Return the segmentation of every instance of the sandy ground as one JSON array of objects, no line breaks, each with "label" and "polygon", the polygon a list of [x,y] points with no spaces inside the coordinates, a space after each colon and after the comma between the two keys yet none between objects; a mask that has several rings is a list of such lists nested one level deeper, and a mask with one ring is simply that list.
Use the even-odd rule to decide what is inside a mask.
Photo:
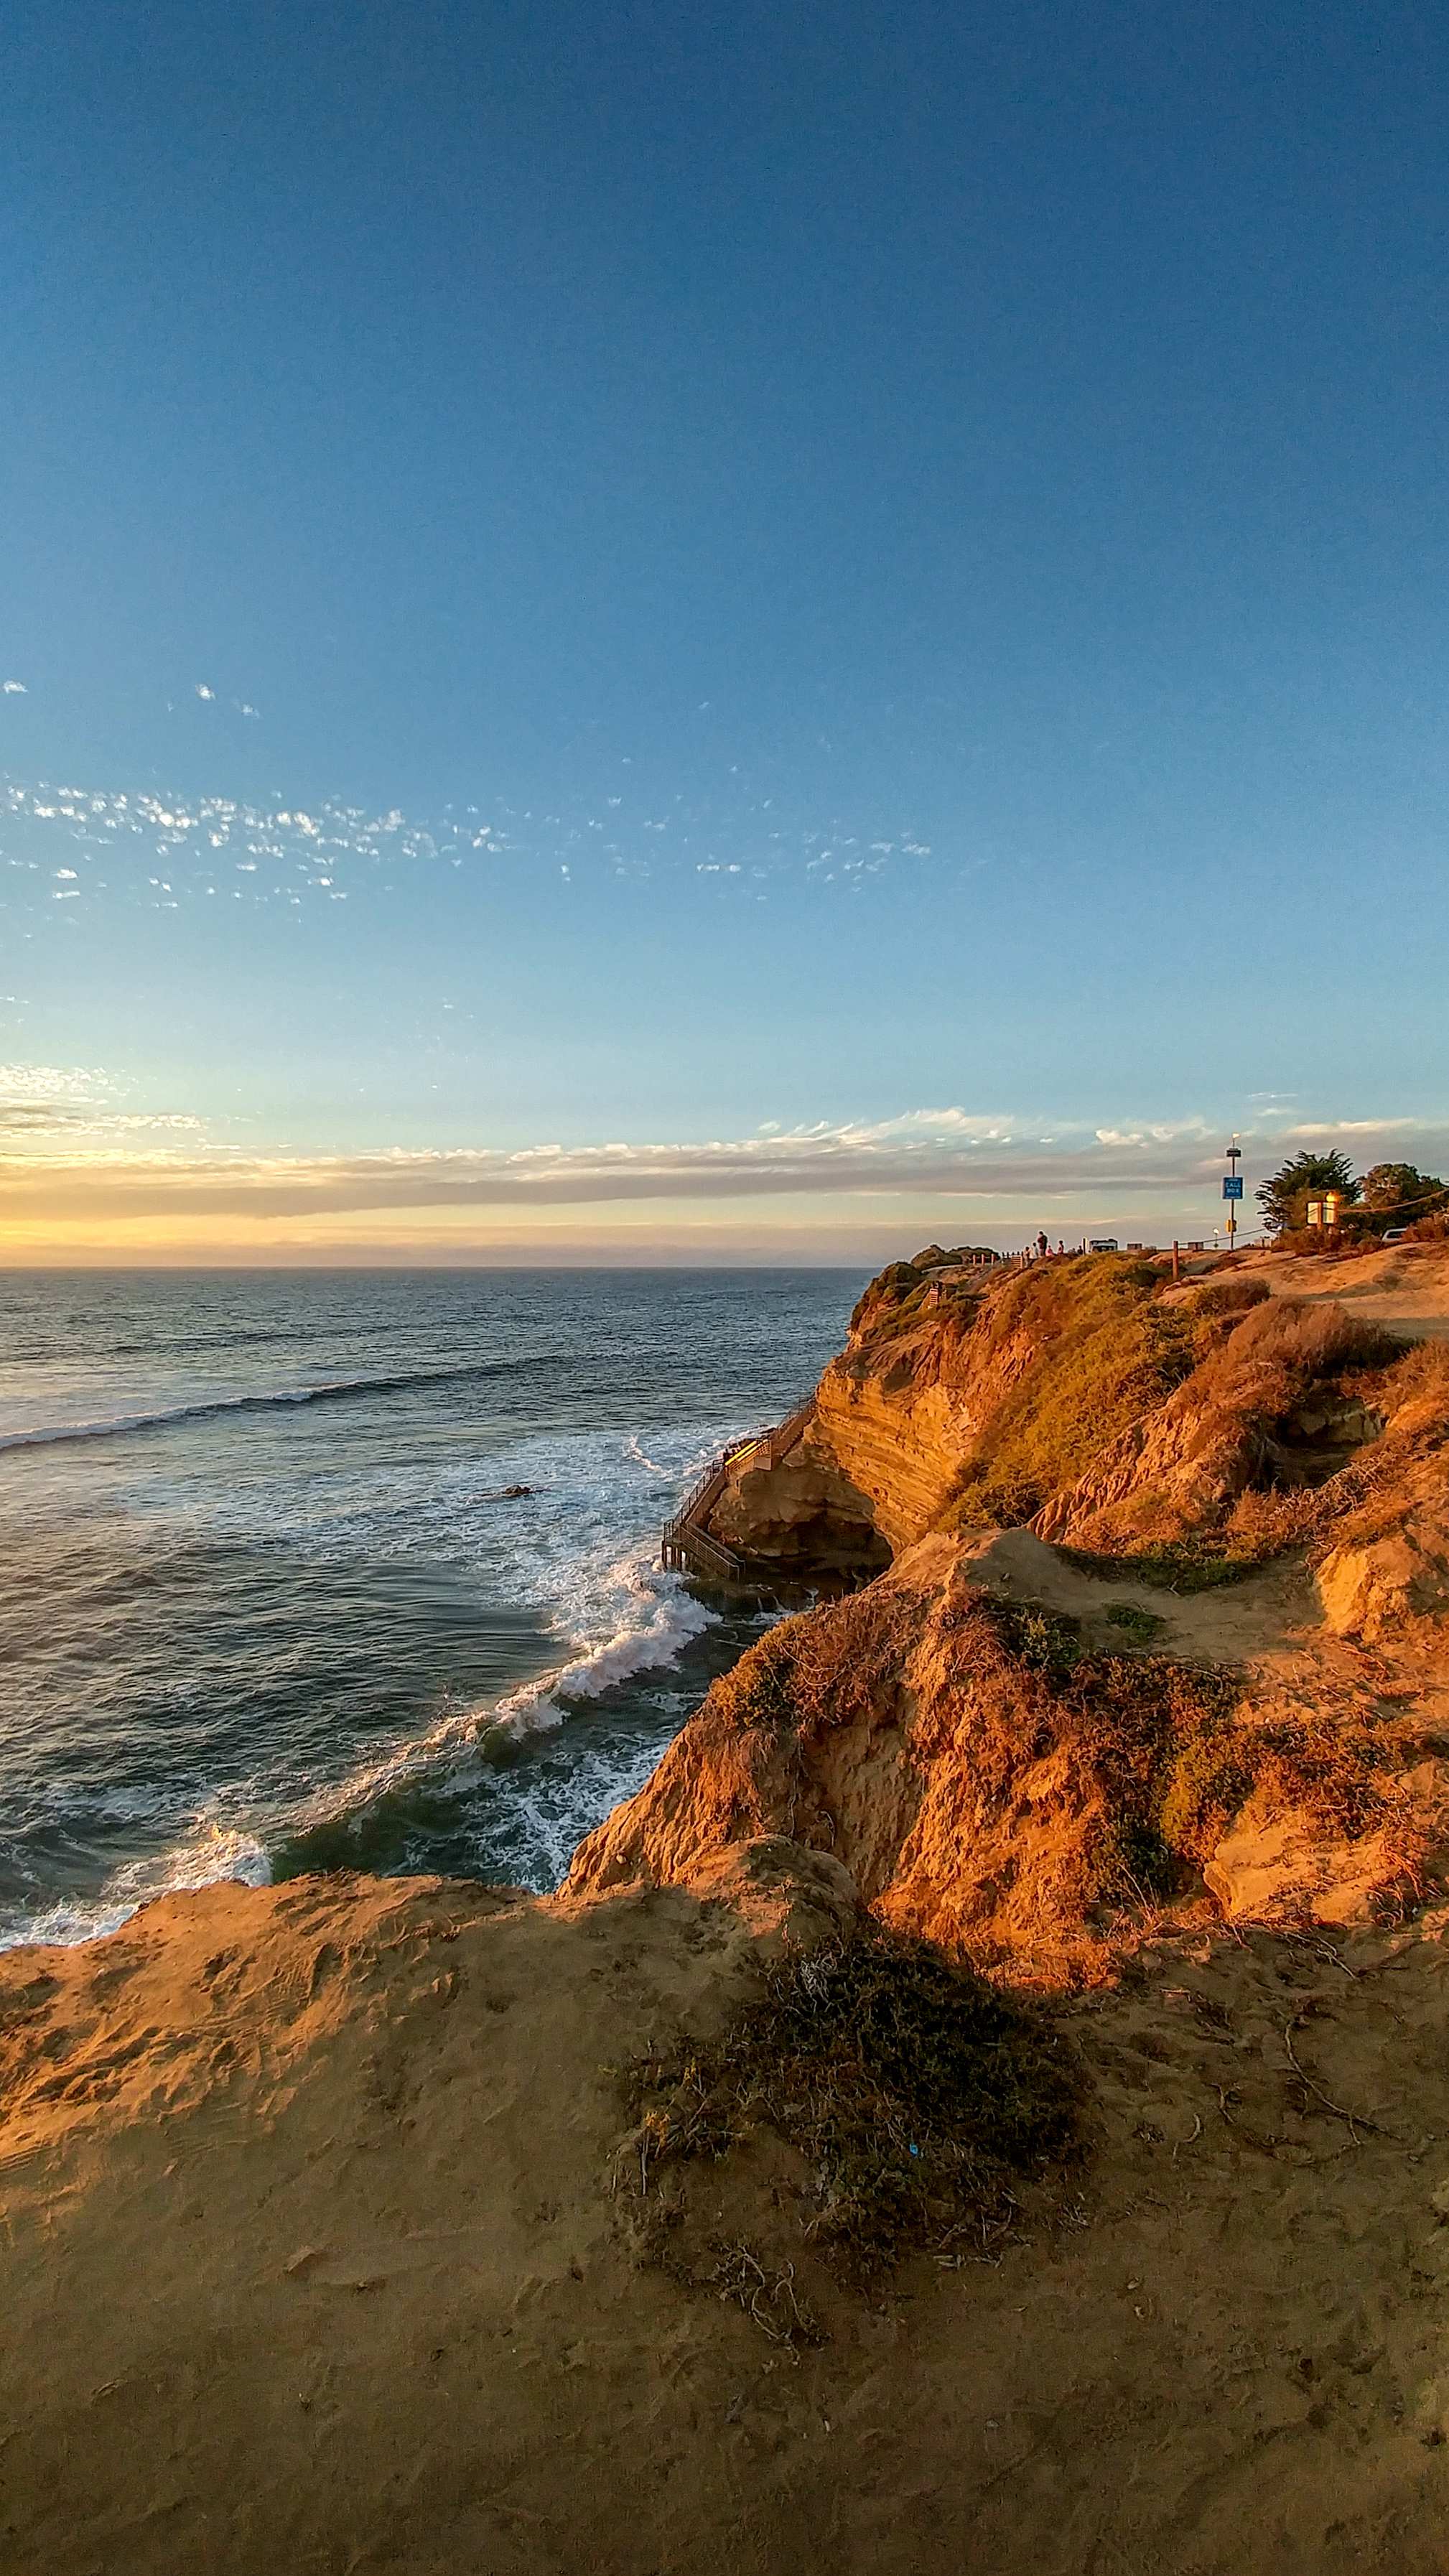
[{"label": "sandy ground", "polygon": [[[746,1990],[771,1914],[668,1889],[565,1911],[464,1886],[341,1879],[168,1898],[104,1943],[1,1961],[0,2565],[19,2576],[139,2576],[192,2568],[310,2576],[696,2575],[980,2570],[994,2576],[1442,2575],[1449,2494],[1449,1985],[1438,1923],[1340,1940],[1161,1932],[1114,1989],[1061,2008],[1092,2077],[1091,2154],[1023,2206],[1019,2241],[953,2269],[914,2259],[884,2295],[847,2294],[801,2243],[786,2151],[768,2139],[689,2175],[693,2229],[793,2261],[830,2338],[792,2366],[738,2310],[637,2260],[621,2097],[608,2067],[677,2027],[706,2028]],[[797,1933],[832,1919],[825,1901],[794,1909]]]},{"label": "sandy ground", "polygon": [[1308,1258],[1268,1253],[1244,1254],[1239,1265],[1243,1271],[1261,1275],[1273,1294],[1342,1303],[1350,1313],[1402,1329],[1405,1338],[1449,1338],[1449,1246],[1406,1244],[1352,1257]]}]

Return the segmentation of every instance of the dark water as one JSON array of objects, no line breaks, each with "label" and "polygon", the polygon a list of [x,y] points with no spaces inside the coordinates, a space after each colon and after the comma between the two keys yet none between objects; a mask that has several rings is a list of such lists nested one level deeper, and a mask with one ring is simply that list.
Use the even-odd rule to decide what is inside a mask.
[{"label": "dark water", "polygon": [[228,1875],[260,1880],[315,1866],[464,1871],[541,1887],[555,1883],[578,1836],[642,1779],[711,1678],[748,1642],[749,1620],[705,1603],[654,1563],[659,1525],[716,1444],[787,1410],[839,1344],[859,1275],[815,1272],[0,1274],[0,1940],[83,1937],[159,1890]]}]

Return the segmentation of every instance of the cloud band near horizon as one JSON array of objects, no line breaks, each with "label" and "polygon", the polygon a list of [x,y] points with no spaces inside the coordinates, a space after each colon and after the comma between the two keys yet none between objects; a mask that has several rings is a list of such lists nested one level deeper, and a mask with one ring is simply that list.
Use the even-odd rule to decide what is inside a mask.
[{"label": "cloud band near horizon", "polygon": [[[607,1236],[648,1234],[676,1217],[725,1244],[730,1235],[846,1239],[859,1230],[863,1257],[874,1257],[882,1229],[919,1227],[957,1239],[1115,1223],[1202,1231],[1215,1223],[1223,1138],[1203,1120],[1098,1128],[943,1110],[916,1111],[874,1124],[826,1125],[730,1140],[325,1152],[266,1151],[206,1141],[200,1123],[181,1112],[139,1113],[111,1107],[97,1078],[51,1074],[0,1104],[0,1257],[42,1258],[44,1250],[232,1245],[239,1250],[355,1244],[357,1225],[371,1226],[377,1249],[427,1246],[456,1251],[497,1238],[516,1245],[531,1215],[554,1244],[569,1210]],[[1284,1112],[1243,1133],[1251,1228],[1253,1182],[1302,1145],[1341,1146],[1359,1166],[1396,1154],[1441,1165],[1449,1156],[1449,1120],[1303,1121]],[[752,1228],[748,1203],[764,1203]]]}]

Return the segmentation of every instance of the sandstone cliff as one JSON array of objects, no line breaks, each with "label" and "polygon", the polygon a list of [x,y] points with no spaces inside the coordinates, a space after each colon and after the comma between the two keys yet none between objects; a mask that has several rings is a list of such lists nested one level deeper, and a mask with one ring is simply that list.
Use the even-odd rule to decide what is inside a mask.
[{"label": "sandstone cliff", "polygon": [[[1090,1974],[1124,1913],[1171,1900],[1228,1912],[1305,1909],[1335,1917],[1407,1904],[1437,1869],[1449,1829],[1449,1778],[1440,1737],[1449,1660],[1449,1353],[1410,1350],[1330,1306],[1271,1298],[1238,1278],[1175,1298],[1141,1264],[1058,1264],[926,1312],[907,1265],[884,1275],[857,1308],[847,1351],[822,1380],[813,1451],[869,1498],[895,1560],[863,1593],[780,1626],[716,1686],[645,1787],[580,1846],[568,1885],[580,1893],[647,1879],[685,1884],[720,1846],[772,1832],[834,1856],[879,1917],[1024,1978]],[[983,1505],[1014,1501],[1032,1530],[979,1527]]]},{"label": "sandstone cliff", "polygon": [[[1313,1516],[1284,1501],[1326,1484],[1381,1436],[1408,1399],[1404,1343],[1365,1289],[1355,1311],[1296,1293],[1299,1264],[1291,1297],[1264,1267],[1178,1290],[1146,1263],[1111,1257],[1064,1261],[1001,1276],[963,1274],[948,1288],[913,1264],[893,1264],[860,1299],[843,1353],[823,1372],[806,1434],[780,1465],[746,1457],[716,1506],[711,1526],[737,1551],[796,1574],[873,1571],[932,1530],[1031,1524],[1041,1536],[1108,1558],[1200,1542],[1229,1557],[1268,1553]],[[1422,1304],[1425,1284],[1416,1276],[1409,1295]]]}]

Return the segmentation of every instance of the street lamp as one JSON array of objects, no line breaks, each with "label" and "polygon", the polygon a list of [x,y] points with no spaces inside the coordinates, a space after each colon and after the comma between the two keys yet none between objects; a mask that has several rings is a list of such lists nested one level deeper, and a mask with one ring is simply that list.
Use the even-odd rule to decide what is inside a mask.
[{"label": "street lamp", "polygon": [[1243,1196],[1243,1180],[1238,1168],[1241,1157],[1241,1149],[1235,1134],[1226,1156],[1229,1168],[1222,1181],[1222,1198],[1227,1204],[1226,1229],[1229,1254],[1234,1251],[1237,1226],[1237,1210]]}]

